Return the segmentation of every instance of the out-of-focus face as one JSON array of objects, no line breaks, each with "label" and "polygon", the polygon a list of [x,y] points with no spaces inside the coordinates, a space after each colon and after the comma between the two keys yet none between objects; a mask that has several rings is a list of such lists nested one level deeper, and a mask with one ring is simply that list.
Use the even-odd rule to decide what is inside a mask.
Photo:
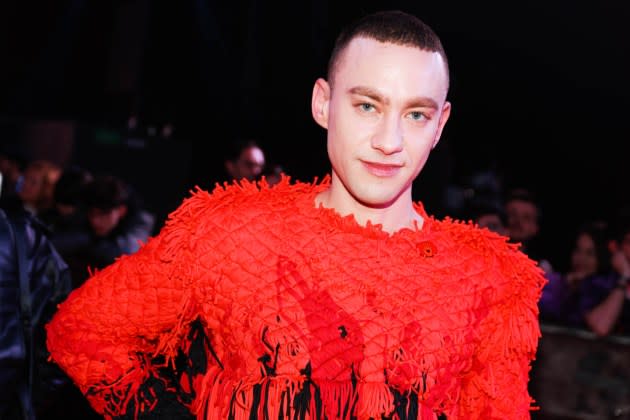
[{"label": "out-of-focus face", "polygon": [[104,237],[110,234],[118,225],[126,213],[127,208],[123,205],[107,210],[95,208],[90,208],[87,213],[88,219],[93,232],[97,237]]},{"label": "out-of-focus face", "polygon": [[477,219],[477,223],[479,227],[483,227],[487,228],[492,231],[493,231],[502,235],[506,235],[507,231],[499,215],[490,213],[481,215]]},{"label": "out-of-focus face", "polygon": [[379,42],[369,38],[354,38],[342,53],[335,67],[330,84],[321,78],[316,82],[313,93],[312,109],[315,120],[328,131],[327,137],[328,153],[332,167],[329,205],[336,208],[348,207],[347,203],[377,209],[390,208],[397,203],[410,202],[412,183],[423,167],[432,149],[437,143],[450,112],[450,105],[446,100],[448,85],[445,63],[439,54],[412,47]]},{"label": "out-of-focus face", "polygon": [[538,209],[534,204],[528,201],[520,200],[513,200],[507,203],[506,202],[507,229],[510,237],[513,241],[520,242],[526,241],[536,236],[539,230],[538,219]]},{"label": "out-of-focus face", "polygon": [[244,149],[239,157],[236,161],[230,161],[226,162],[226,167],[231,177],[238,180],[244,178],[251,181],[254,180],[260,176],[265,166],[265,157],[263,151],[259,148],[254,146]]},{"label": "out-of-focus face", "polygon": [[571,264],[572,272],[578,274],[582,278],[593,274],[597,272],[598,266],[596,247],[594,242],[591,236],[583,232],[577,239],[571,255]]},{"label": "out-of-focus face", "polygon": [[35,205],[44,192],[44,188],[45,180],[43,171],[32,169],[27,169],[24,173],[23,182],[19,191],[18,194],[21,200],[25,203]]}]

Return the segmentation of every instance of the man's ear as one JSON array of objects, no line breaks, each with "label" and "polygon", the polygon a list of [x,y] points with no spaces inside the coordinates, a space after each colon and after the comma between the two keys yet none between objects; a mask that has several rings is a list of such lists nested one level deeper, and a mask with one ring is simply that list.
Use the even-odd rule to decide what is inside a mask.
[{"label": "man's ear", "polygon": [[312,114],[315,121],[321,126],[326,129],[328,128],[328,121],[330,97],[331,92],[329,83],[325,80],[320,78],[316,80],[313,88],[312,101],[311,108],[312,106]]},{"label": "man's ear", "polygon": [[443,105],[438,124],[438,128],[436,132],[436,135],[433,142],[432,148],[435,148],[439,141],[444,127],[450,116],[451,108],[451,103],[447,101]]}]

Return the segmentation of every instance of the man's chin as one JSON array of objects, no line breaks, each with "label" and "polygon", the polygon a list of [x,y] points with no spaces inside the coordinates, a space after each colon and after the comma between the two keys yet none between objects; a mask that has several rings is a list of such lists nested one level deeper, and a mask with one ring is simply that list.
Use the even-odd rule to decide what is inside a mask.
[{"label": "man's chin", "polygon": [[359,203],[366,207],[376,209],[385,209],[392,206],[396,202],[397,197],[383,196],[365,195],[363,196],[355,197]]}]

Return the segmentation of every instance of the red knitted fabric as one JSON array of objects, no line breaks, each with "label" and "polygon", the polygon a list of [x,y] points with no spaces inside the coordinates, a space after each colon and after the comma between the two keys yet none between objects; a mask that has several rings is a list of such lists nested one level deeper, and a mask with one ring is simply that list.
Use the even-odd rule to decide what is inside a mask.
[{"label": "red knitted fabric", "polygon": [[[293,183],[287,178],[273,188],[249,183],[218,188],[211,194],[198,190],[172,214],[163,230],[133,255],[123,257],[95,275],[63,303],[47,328],[50,355],[73,379],[97,410],[108,418],[124,411],[131,400],[139,412],[152,409],[137,389],[158,370],[153,357],[163,354],[166,365],[172,365],[176,354],[191,345],[188,333],[191,323],[199,318],[209,339],[212,354],[204,374],[193,378],[194,400],[186,405],[201,419],[249,419],[253,410],[258,418],[278,419],[291,408],[293,397],[307,386],[316,389],[321,411],[316,412],[314,393],[306,418],[401,418],[395,395],[412,396],[405,407],[421,419],[435,419],[439,413],[450,419],[528,419],[532,401],[527,391],[528,375],[540,335],[537,304],[545,280],[538,266],[502,237],[464,222],[432,219],[418,203],[417,210],[425,219],[424,227],[388,234],[377,225],[359,226],[352,216],[341,217],[333,210],[314,207],[315,194],[329,187],[329,179],[313,184]],[[258,397],[264,404],[252,403]]]}]

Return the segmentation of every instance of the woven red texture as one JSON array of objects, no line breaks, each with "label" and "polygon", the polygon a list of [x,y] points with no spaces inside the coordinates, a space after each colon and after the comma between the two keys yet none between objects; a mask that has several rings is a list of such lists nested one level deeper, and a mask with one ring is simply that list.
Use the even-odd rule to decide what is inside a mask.
[{"label": "woven red texture", "polygon": [[[95,275],[63,303],[47,328],[51,357],[75,380],[96,410],[109,417],[125,410],[142,383],[158,369],[148,361],[161,353],[169,365],[179,349],[186,349],[188,328],[193,319],[201,319],[217,359],[209,357],[207,374],[194,380],[196,397],[190,408],[199,418],[226,419],[230,408],[237,419],[250,417],[254,385],[264,384],[266,405],[258,405],[258,418],[278,419],[283,395],[295,395],[305,384],[304,368],[310,363],[310,380],[319,388],[324,414],[330,419],[340,417],[336,404],[352,403],[352,416],[364,420],[393,414],[393,391],[418,394],[418,417],[427,420],[444,413],[448,419],[527,419],[533,403],[527,391],[528,374],[540,336],[537,303],[544,281],[540,268],[501,236],[459,221],[432,219],[418,203],[416,210],[426,218],[422,229],[405,229],[390,235],[375,225],[359,226],[352,216],[341,217],[332,210],[314,207],[315,194],[329,187],[328,179],[314,184],[294,183],[287,178],[273,188],[247,183],[217,188],[212,194],[198,190],[172,214],[163,230],[133,255],[123,257]],[[149,405],[136,404],[138,410],[150,410]]]}]

